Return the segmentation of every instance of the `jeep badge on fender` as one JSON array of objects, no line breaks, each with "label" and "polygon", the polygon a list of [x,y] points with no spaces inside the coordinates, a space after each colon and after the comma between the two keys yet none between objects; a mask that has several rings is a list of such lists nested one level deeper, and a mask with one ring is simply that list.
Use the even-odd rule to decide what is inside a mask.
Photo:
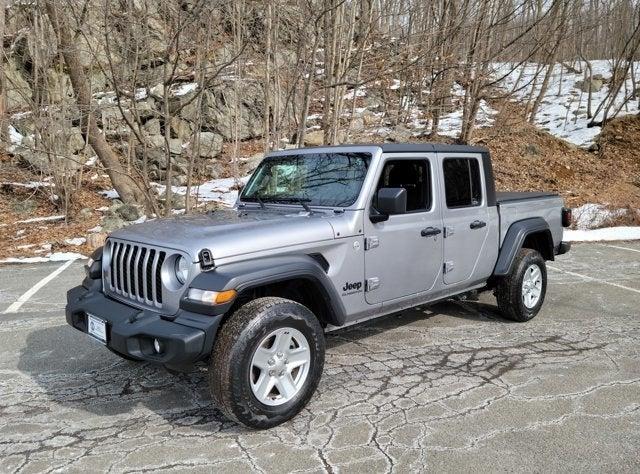
[{"label": "jeep badge on fender", "polygon": [[570,212],[557,195],[550,193],[495,193],[490,155],[485,148],[457,145],[419,144],[386,144],[293,149],[269,153],[252,175],[233,208],[200,215],[155,220],[118,229],[109,236],[103,248],[95,252],[83,283],[67,292],[66,321],[125,359],[158,363],[172,370],[188,370],[197,362],[207,362],[210,391],[214,404],[233,420],[255,428],[270,428],[291,419],[308,403],[320,381],[325,357],[325,330],[473,291],[492,291],[505,318],[526,322],[537,315],[544,301],[547,283],[546,262],[570,249],[563,239],[563,225],[570,223]]},{"label": "jeep badge on fender", "polygon": [[345,292],[359,292],[362,287],[362,282],[356,282],[350,283],[348,282],[343,286],[342,291]]}]

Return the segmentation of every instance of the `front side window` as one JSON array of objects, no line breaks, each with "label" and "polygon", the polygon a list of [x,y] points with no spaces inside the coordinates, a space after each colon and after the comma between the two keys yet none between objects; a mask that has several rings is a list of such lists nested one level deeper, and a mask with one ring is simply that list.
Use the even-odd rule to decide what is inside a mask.
[{"label": "front side window", "polygon": [[454,208],[478,206],[482,203],[482,196],[480,172],[478,159],[473,158],[446,158],[443,162],[443,167],[445,188],[446,202],[448,208]]},{"label": "front side window", "polygon": [[343,207],[352,205],[358,197],[371,160],[370,153],[314,153],[267,158],[261,163],[245,187],[241,195],[241,200],[246,201],[284,203],[304,202],[312,206]]},{"label": "front side window", "polygon": [[[406,190],[407,194],[407,212],[425,211],[431,208],[431,200],[432,202],[430,169],[428,163],[424,160],[391,160],[386,162],[379,180],[376,191],[382,188],[402,188]],[[373,206],[376,207],[375,201]]]}]

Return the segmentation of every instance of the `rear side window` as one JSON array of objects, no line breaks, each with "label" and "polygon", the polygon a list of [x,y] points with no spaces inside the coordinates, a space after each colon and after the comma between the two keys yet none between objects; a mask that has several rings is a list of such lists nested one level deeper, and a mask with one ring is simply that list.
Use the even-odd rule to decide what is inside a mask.
[{"label": "rear side window", "polygon": [[454,208],[478,206],[482,203],[482,195],[479,163],[477,159],[469,158],[446,158],[443,162],[446,202],[448,208]]}]

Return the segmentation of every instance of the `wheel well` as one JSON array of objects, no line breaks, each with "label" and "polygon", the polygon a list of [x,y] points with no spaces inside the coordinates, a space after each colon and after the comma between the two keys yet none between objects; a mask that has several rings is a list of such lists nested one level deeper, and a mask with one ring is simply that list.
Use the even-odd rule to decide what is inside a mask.
[{"label": "wheel well", "polygon": [[545,260],[554,260],[553,241],[549,230],[548,230],[528,234],[523,243],[522,247],[537,250],[542,255]]},{"label": "wheel well", "polygon": [[335,324],[335,316],[324,294],[323,289],[319,287],[319,284],[311,279],[303,278],[297,278],[288,280],[262,285],[244,290],[239,294],[229,314],[239,307],[256,298],[271,296],[279,297],[289,299],[297,302],[305,306],[314,313],[324,328],[328,324]]}]

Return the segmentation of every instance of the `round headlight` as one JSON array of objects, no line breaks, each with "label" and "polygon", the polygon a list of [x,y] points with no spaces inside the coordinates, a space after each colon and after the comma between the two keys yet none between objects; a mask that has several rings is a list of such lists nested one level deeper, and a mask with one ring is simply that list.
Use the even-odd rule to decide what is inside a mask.
[{"label": "round headlight", "polygon": [[183,257],[181,256],[177,258],[175,265],[175,271],[176,277],[180,284],[184,284],[188,278],[189,270],[189,262]]}]

